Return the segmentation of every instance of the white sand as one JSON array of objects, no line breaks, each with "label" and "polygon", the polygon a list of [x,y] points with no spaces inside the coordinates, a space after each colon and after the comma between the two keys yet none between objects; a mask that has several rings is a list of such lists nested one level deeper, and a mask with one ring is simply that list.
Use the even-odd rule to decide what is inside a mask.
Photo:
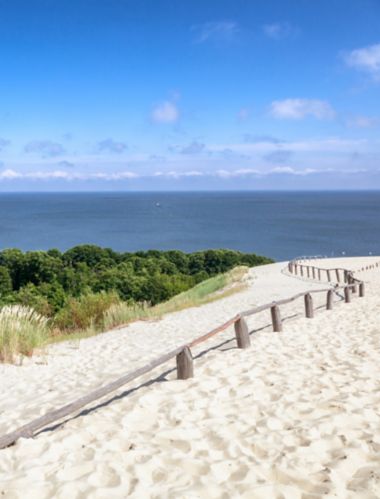
[{"label": "white sand", "polygon": [[[367,296],[361,299],[354,297],[351,304],[336,302],[333,311],[318,310],[313,320],[303,318],[302,299],[282,309],[282,316],[294,318],[285,322],[283,334],[270,332],[268,311],[249,320],[250,329],[261,329],[252,335],[252,347],[244,351],[236,349],[234,340],[195,359],[195,378],[185,381],[175,381],[175,372],[167,373],[166,380],[141,388],[128,396],[120,397],[64,424],[55,430],[42,433],[34,439],[22,439],[13,447],[0,451],[0,496],[8,498],[117,498],[121,497],[148,498],[315,498],[319,497],[380,498],[380,269],[357,274],[366,281]],[[308,289],[326,286],[285,275],[282,263],[251,270],[247,290],[214,303],[172,314],[157,322],[140,322],[123,329],[78,342],[54,345],[45,356],[36,357],[23,366],[0,365],[0,435],[54,408],[59,407],[141,365],[162,353],[211,329],[242,310]],[[380,258],[324,260],[317,264],[357,269]],[[194,350],[194,354],[233,338],[231,329]],[[174,360],[151,374],[158,376],[174,366]],[[320,294],[315,305],[324,305],[325,295]],[[141,379],[148,382],[150,375]]]}]

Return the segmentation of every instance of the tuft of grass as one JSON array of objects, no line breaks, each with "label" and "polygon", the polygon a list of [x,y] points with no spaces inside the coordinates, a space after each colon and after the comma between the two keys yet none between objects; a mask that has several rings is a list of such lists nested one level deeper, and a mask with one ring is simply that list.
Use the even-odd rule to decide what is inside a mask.
[{"label": "tuft of grass", "polygon": [[165,302],[154,306],[150,306],[146,303],[138,303],[131,305],[127,303],[123,302],[112,305],[106,312],[104,318],[104,329],[110,329],[124,325],[136,320],[149,319],[157,319],[166,314],[197,306],[217,300],[230,295],[240,290],[244,287],[240,282],[242,278],[248,270],[248,267],[239,266],[226,273],[215,276],[200,283],[188,290],[177,295]]},{"label": "tuft of grass", "polygon": [[48,319],[37,313],[33,308],[20,305],[12,305],[10,306],[5,306],[0,309],[0,361],[7,362],[13,362],[17,354],[26,355],[31,356],[35,348],[43,346],[46,342],[49,334],[48,323]]}]

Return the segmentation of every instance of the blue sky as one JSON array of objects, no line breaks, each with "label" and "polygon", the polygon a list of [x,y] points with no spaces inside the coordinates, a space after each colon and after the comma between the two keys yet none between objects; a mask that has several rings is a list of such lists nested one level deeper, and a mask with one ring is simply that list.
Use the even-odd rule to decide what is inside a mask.
[{"label": "blue sky", "polygon": [[0,0],[0,190],[48,190],[307,189],[380,188],[380,3],[376,0],[261,0],[208,0],[103,0]]}]

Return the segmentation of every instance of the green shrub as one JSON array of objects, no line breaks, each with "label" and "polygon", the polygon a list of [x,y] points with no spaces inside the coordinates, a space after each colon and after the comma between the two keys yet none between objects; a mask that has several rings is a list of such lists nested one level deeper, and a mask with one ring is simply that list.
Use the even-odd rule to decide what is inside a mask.
[{"label": "green shrub", "polygon": [[114,292],[102,292],[98,293],[89,293],[82,295],[78,298],[70,297],[64,308],[59,311],[54,320],[54,326],[63,331],[68,332],[78,330],[84,330],[91,327],[102,327],[105,312],[113,305],[119,303],[119,296]]}]

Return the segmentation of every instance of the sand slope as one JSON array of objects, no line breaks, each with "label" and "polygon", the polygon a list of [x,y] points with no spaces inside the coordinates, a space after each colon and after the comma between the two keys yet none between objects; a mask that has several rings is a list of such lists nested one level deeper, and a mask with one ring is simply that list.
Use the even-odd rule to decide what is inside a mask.
[{"label": "sand slope", "polygon": [[[175,381],[175,372],[168,372],[160,381],[120,398],[121,390],[111,404],[105,401],[85,415],[71,419],[54,431],[44,432],[34,439],[22,439],[13,447],[0,451],[0,493],[7,498],[81,497],[190,498],[314,498],[318,497],[375,498],[380,495],[380,270],[360,273],[367,285],[367,297],[345,304],[337,299],[333,311],[319,311],[313,321],[302,317],[302,302],[295,303],[282,312],[286,320],[283,333],[273,333],[268,327],[268,313],[250,319],[250,328],[259,330],[252,335],[252,347],[244,351],[236,349],[232,330],[201,346],[195,355],[206,348],[216,347],[195,360],[195,378],[185,381]],[[27,366],[0,366],[2,390],[0,421],[2,433],[45,412],[48,407],[57,407],[116,377],[186,339],[194,338],[245,308],[309,288],[322,286],[282,274],[283,263],[252,270],[248,289],[242,293],[202,307],[173,314],[156,323],[137,323],[127,328],[83,341],[78,345],[55,345],[45,358],[35,359]],[[338,262],[352,269],[362,267],[363,258]],[[158,377],[164,370],[158,369],[155,373]],[[172,362],[167,365],[168,371],[174,367]]]}]

